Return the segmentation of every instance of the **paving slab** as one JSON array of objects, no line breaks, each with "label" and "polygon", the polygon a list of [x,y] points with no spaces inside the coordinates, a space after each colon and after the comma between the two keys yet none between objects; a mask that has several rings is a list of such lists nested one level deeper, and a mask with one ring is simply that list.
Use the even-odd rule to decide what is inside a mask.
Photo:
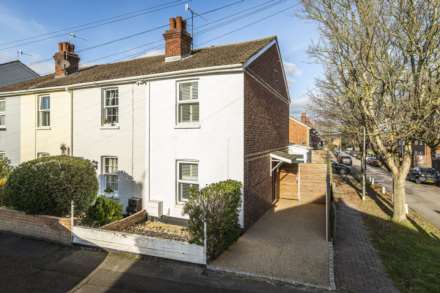
[{"label": "paving slab", "polygon": [[315,286],[321,288],[330,288],[329,263],[330,247],[325,238],[325,205],[316,203],[302,204],[295,200],[280,199],[273,209],[269,211],[245,233],[240,237],[238,241],[208,266],[209,269],[230,272],[288,282]]}]

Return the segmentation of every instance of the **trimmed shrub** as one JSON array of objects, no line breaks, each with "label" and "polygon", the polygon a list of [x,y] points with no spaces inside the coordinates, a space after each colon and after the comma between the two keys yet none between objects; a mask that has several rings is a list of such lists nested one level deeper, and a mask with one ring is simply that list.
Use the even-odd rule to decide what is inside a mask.
[{"label": "trimmed shrub", "polygon": [[9,159],[5,158],[1,158],[3,159],[0,159],[0,206],[2,206],[5,204],[4,193],[4,187],[7,181],[7,179],[9,175],[12,170],[12,165],[11,167]]},{"label": "trimmed shrub", "polygon": [[94,166],[90,161],[81,158],[66,156],[54,156],[50,157],[45,157],[26,162],[21,164],[13,170],[8,179],[5,190],[5,196],[6,204],[15,209],[23,211],[30,214],[40,214],[58,216],[65,216],[69,214],[72,199],[75,204],[75,211],[80,213],[86,211],[95,200],[98,188],[98,183]]},{"label": "trimmed shrub", "polygon": [[114,200],[107,198],[103,196],[98,196],[94,205],[89,208],[86,213],[86,217],[84,219],[84,223],[91,226],[102,226],[117,220],[122,219],[122,205]]},{"label": "trimmed shrub", "polygon": [[233,180],[228,180],[208,185],[200,190],[192,189],[188,202],[185,205],[184,210],[189,216],[188,228],[191,235],[191,242],[202,245],[204,240],[204,227],[203,223],[206,215],[207,228],[208,258],[214,258],[218,256],[234,242],[240,237],[240,226],[238,220],[241,201],[241,183]]}]

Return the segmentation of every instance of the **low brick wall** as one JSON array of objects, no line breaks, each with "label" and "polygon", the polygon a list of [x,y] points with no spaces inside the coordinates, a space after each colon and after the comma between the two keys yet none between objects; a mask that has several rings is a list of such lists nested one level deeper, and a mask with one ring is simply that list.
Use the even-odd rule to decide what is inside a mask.
[{"label": "low brick wall", "polygon": [[0,206],[0,231],[4,231],[32,237],[51,241],[69,245],[71,244],[71,231],[70,218],[61,218],[49,216],[42,216],[28,215],[22,212],[11,210]]},{"label": "low brick wall", "polygon": [[144,221],[146,220],[147,214],[145,210],[142,210],[128,217],[121,219],[121,220],[110,223],[104,226],[102,226],[102,229],[116,231],[120,231],[126,228]]}]

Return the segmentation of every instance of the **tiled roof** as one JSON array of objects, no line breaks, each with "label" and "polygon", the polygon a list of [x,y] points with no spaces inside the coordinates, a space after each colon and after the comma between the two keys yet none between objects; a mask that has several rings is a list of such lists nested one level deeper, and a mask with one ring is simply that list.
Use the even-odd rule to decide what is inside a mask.
[{"label": "tiled roof", "polygon": [[60,78],[54,78],[53,74],[48,75],[33,79],[28,81],[2,87],[0,87],[0,92],[34,89],[62,86],[91,82],[146,75],[207,67],[244,63],[251,57],[261,49],[275,39],[275,37],[268,37],[268,38],[233,44],[203,48],[194,50],[190,57],[178,61],[170,62],[165,62],[164,55],[153,56],[115,63],[92,66],[87,68],[80,69],[79,72]]}]

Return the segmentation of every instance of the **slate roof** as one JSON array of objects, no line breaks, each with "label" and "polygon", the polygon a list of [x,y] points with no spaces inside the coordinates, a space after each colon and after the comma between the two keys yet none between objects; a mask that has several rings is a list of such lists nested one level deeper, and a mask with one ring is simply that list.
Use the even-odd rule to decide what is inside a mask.
[{"label": "slate roof", "polygon": [[18,60],[14,60],[6,63],[0,64],[0,87],[21,82],[39,77],[39,75],[31,69],[24,64]]},{"label": "slate roof", "polygon": [[194,50],[190,57],[178,61],[170,62],[165,62],[164,55],[153,56],[115,63],[98,65],[82,69],[78,72],[61,78],[54,78],[54,74],[51,74],[23,82],[3,87],[0,87],[0,92],[34,89],[70,85],[82,83],[100,81],[137,76],[200,68],[225,65],[238,64],[243,64],[261,49],[277,38],[272,36],[267,38],[234,44],[208,47]]}]

